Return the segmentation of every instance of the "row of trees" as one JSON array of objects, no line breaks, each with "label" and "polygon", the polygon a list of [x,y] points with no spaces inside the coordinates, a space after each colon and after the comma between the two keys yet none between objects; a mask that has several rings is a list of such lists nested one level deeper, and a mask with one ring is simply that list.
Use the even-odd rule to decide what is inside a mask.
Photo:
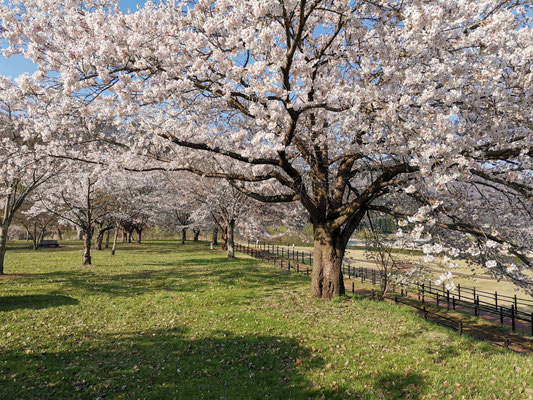
[{"label": "row of trees", "polygon": [[[0,8],[3,37],[9,42],[4,54],[21,53],[39,66],[34,76],[21,77],[13,91],[25,92],[26,106],[13,113],[7,109],[2,113],[22,139],[8,139],[11,146],[24,141],[23,164],[33,159],[38,166],[43,153],[52,167],[34,167],[17,176],[20,166],[5,154],[6,211],[2,224],[10,225],[9,212],[34,186],[48,187],[49,171],[67,169],[63,162],[77,160],[94,167],[114,171],[177,173],[187,171],[203,178],[221,179],[219,197],[231,203],[213,219],[223,237],[232,238],[234,209],[245,209],[250,198],[268,204],[299,204],[287,209],[305,211],[314,228],[313,296],[327,298],[345,293],[341,267],[347,241],[369,211],[393,216],[403,228],[398,234],[425,243],[427,259],[441,254],[451,272],[457,257],[472,257],[497,277],[506,277],[530,290],[533,197],[532,72],[531,2],[523,0],[399,1],[289,0],[207,0],[148,3],[133,13],[122,11],[114,0],[56,2],[12,1]],[[148,198],[161,200],[172,209],[192,187],[187,179],[175,174],[166,182],[160,180]],[[104,178],[72,181],[71,187],[84,186],[88,192]],[[171,183],[180,190],[165,197],[158,189]],[[188,216],[199,211],[179,207],[173,210]],[[253,207],[270,216],[269,207]]]}]

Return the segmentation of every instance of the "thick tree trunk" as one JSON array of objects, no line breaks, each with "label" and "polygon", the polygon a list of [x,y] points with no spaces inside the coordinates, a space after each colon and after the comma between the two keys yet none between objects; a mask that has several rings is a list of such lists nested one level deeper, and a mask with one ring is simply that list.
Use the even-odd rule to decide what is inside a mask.
[{"label": "thick tree trunk", "polygon": [[323,226],[314,226],[314,255],[312,277],[312,293],[314,297],[329,299],[346,294],[345,290],[343,276],[341,268],[346,246],[343,242],[339,231],[331,231]]},{"label": "thick tree trunk", "polygon": [[235,254],[234,253],[234,234],[235,220],[232,219],[228,225],[227,230],[227,254],[228,258],[234,258]]},{"label": "thick tree trunk", "polygon": [[128,233],[127,235],[127,230],[124,228],[122,231],[122,241],[123,243],[127,243]]},{"label": "thick tree trunk", "polygon": [[92,260],[91,253],[92,230],[90,228],[85,230],[84,235],[84,246],[83,261],[83,265],[91,265]]},{"label": "thick tree trunk", "polygon": [[3,225],[1,226],[0,227],[0,275],[4,275],[4,262],[7,244],[8,226]]},{"label": "thick tree trunk", "polygon": [[181,240],[182,244],[185,244],[186,238],[186,230],[184,227],[182,230],[182,238]]},{"label": "thick tree trunk", "polygon": [[129,230],[128,231],[128,243],[132,243],[133,229]]},{"label": "thick tree trunk", "polygon": [[62,240],[62,233],[61,229],[58,228],[57,231],[57,238],[58,240]]},{"label": "thick tree trunk", "polygon": [[97,237],[95,245],[96,250],[101,251],[102,249],[103,241],[105,230],[104,231],[103,229],[98,231]]},{"label": "thick tree trunk", "polygon": [[136,240],[136,244],[141,244],[142,242],[142,231],[144,230],[140,229],[136,229],[137,235]]},{"label": "thick tree trunk", "polygon": [[107,230],[106,234],[105,247],[106,249],[109,248],[110,242],[110,236],[112,229],[108,229],[110,230]]},{"label": "thick tree trunk", "polygon": [[228,241],[227,232],[227,228],[224,228],[221,233],[222,238],[222,248],[223,250],[227,250],[228,248]]},{"label": "thick tree trunk", "polygon": [[213,230],[212,237],[212,241],[213,245],[218,245],[218,228],[215,226]]},{"label": "thick tree trunk", "polygon": [[194,236],[193,240],[194,242],[198,242],[199,240],[199,238],[200,230],[196,230],[196,229],[192,232],[194,232]]},{"label": "thick tree trunk", "polygon": [[116,246],[119,233],[119,228],[118,224],[115,228],[115,232],[114,237],[111,254],[114,256],[116,251]]},{"label": "thick tree trunk", "polygon": [[37,225],[35,222],[33,225],[33,233],[32,237],[33,241],[33,250],[38,250],[39,246],[39,238],[37,232]]}]

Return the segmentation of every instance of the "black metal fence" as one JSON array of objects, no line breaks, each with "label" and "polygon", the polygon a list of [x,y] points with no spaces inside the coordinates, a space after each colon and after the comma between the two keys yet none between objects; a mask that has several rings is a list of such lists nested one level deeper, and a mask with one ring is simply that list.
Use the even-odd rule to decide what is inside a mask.
[{"label": "black metal fence", "polygon": [[[467,287],[459,285],[452,291],[446,289],[445,285],[435,285],[431,281],[410,283],[398,287],[402,296],[407,296],[409,292],[416,297],[423,303],[433,300],[437,306],[441,306],[458,311],[471,313],[476,316],[499,322],[501,326],[509,326],[514,333],[517,329],[528,331],[533,337],[533,299],[520,298],[515,295],[511,296],[480,290],[475,287]],[[273,263],[284,269],[293,270],[297,272],[304,272],[309,275],[313,262],[313,253],[306,251],[296,250],[290,247],[273,245],[262,242],[252,242],[248,241],[248,245],[236,244],[236,250]],[[348,261],[344,261],[342,267],[343,274],[349,279],[361,279],[362,283],[369,281],[374,285],[380,285],[384,279],[383,271],[370,268],[357,267]],[[393,293],[397,289],[393,283]]]}]

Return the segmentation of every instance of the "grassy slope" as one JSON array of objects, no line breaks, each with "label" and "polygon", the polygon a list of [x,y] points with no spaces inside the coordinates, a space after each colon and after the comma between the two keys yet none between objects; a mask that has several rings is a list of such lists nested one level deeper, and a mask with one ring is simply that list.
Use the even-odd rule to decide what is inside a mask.
[{"label": "grassy slope", "polygon": [[208,246],[158,242],[140,247],[123,248],[114,259],[107,252],[96,253],[93,267],[80,267],[81,251],[78,247],[34,252],[22,249],[8,252],[7,273],[25,274],[21,279],[0,280],[0,399],[63,398],[167,398],[259,399],[354,398],[375,399],[414,398],[533,399],[533,358],[515,355],[465,338],[425,322],[406,309],[393,305],[357,298],[345,301],[325,302],[310,298],[308,278],[280,272],[276,268],[245,257],[232,261],[225,259],[222,252],[208,250]]}]

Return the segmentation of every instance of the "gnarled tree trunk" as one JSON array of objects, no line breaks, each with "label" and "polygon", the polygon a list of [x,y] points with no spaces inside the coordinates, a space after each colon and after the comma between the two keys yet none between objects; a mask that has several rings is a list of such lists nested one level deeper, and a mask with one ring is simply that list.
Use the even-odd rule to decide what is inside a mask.
[{"label": "gnarled tree trunk", "polygon": [[234,258],[234,233],[235,221],[233,218],[229,223],[227,227],[227,236],[226,234],[227,240],[226,239],[227,246],[227,254],[228,258]]},{"label": "gnarled tree trunk", "polygon": [[212,241],[213,245],[218,245],[218,228],[215,226],[213,230],[212,237]]},{"label": "gnarled tree trunk", "polygon": [[227,250],[228,248],[228,243],[227,228],[225,228],[221,230],[222,248],[223,250]]},{"label": "gnarled tree trunk", "polygon": [[6,250],[7,242],[8,230],[8,226],[4,224],[0,225],[0,275],[4,275],[4,262]]},{"label": "gnarled tree trunk", "polygon": [[193,231],[194,233],[193,241],[195,242],[198,242],[199,241],[199,237],[200,231],[199,229],[196,229]]},{"label": "gnarled tree trunk", "polygon": [[186,238],[186,228],[182,228],[182,236],[181,243],[184,244],[185,244]]},{"label": "gnarled tree trunk", "polygon": [[110,238],[111,230],[113,229],[109,229],[106,233],[105,247],[106,249],[109,248],[110,242]]},{"label": "gnarled tree trunk", "polygon": [[91,251],[92,231],[91,227],[84,229],[84,246],[83,261],[83,265],[91,265],[92,262]]},{"label": "gnarled tree trunk", "polygon": [[119,233],[119,225],[117,222],[117,225],[115,227],[115,232],[114,237],[111,254],[114,256],[116,251],[116,246]]},{"label": "gnarled tree trunk", "polygon": [[314,255],[312,277],[312,296],[316,297],[330,299],[334,297],[344,295],[345,291],[343,276],[341,267],[346,245],[342,239],[339,230],[331,231],[323,226],[314,226]]},{"label": "gnarled tree trunk", "polygon": [[137,237],[136,238],[136,244],[141,244],[142,242],[142,233],[143,229],[141,228],[136,228]]}]

